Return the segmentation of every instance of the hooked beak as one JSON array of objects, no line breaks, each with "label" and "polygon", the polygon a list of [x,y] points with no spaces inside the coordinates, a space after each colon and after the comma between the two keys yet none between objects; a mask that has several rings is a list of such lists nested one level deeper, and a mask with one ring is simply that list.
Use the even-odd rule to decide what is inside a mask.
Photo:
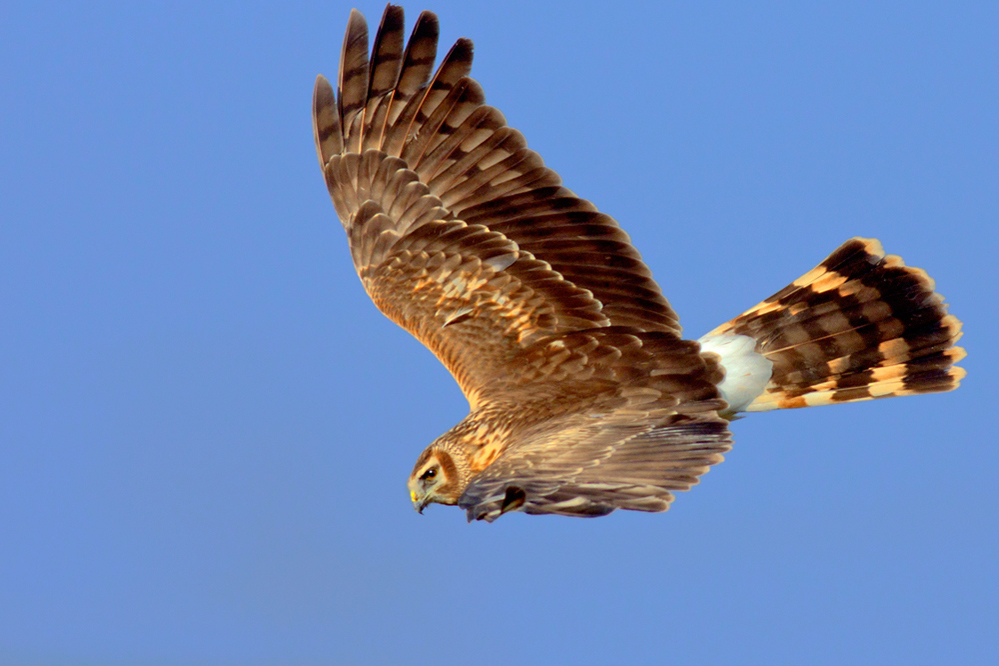
[{"label": "hooked beak", "polygon": [[424,509],[429,502],[429,497],[425,497],[422,499],[418,499],[416,492],[411,490],[410,493],[413,504],[416,511],[422,515]]}]

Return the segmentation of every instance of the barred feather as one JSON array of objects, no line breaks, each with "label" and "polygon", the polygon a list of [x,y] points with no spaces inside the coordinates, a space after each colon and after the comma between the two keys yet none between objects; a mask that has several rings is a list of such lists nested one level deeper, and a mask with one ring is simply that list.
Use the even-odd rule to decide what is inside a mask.
[{"label": "barred feather", "polygon": [[966,372],[953,364],[965,357],[964,349],[954,346],[961,336],[961,322],[947,312],[942,296],[934,292],[934,282],[922,269],[907,267],[899,257],[885,254],[878,240],[855,238],[841,246],[817,267],[745,313],[712,331],[706,338],[728,334],[745,335],[757,340],[756,351],[772,362],[772,375],[764,390],[744,411],[762,411],[867,400],[877,398],[954,390]]},{"label": "barred feather", "polygon": [[[473,53],[471,41],[458,39],[432,75],[439,31],[436,16],[422,12],[403,50],[403,9],[389,5],[368,54],[368,29],[362,14],[352,11],[343,44],[337,95],[325,77],[317,77],[313,113],[317,152],[332,199],[351,239],[361,204],[369,200],[380,206],[385,215],[399,220],[399,239],[416,229],[426,210],[436,209],[440,220],[456,219],[497,229],[529,255],[547,263],[562,278],[590,291],[604,316],[604,325],[631,325],[643,330],[666,330],[679,333],[678,319],[623,231],[614,220],[561,186],[559,175],[547,168],[517,130],[507,127],[502,113],[486,105],[481,86],[469,77]],[[375,269],[393,250],[393,244],[380,244],[382,254],[365,254],[367,264],[357,265],[358,271]]]}]

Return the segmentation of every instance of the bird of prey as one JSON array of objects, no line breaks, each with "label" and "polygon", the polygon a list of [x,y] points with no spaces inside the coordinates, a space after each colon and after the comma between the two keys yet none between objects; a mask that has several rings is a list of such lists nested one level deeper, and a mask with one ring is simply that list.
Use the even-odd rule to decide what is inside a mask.
[{"label": "bird of prey", "polygon": [[389,5],[369,50],[367,25],[359,11],[351,11],[341,54],[337,90],[321,75],[317,78],[313,104],[314,138],[325,183],[346,233],[353,262],[364,288],[381,311],[427,346],[451,372],[470,403],[470,414],[421,453],[408,481],[412,501],[420,513],[429,502],[460,506],[473,519],[492,521],[508,511],[597,517],[616,510],[665,511],[677,491],[687,490],[731,448],[730,421],[743,413],[839,403],[955,389],[962,377],[959,321],[948,313],[928,274],[884,253],[877,240],[853,238],[792,284],[696,341],[682,339],[678,319],[626,234],[614,220],[565,187],[498,110],[485,104],[482,87],[469,77],[473,44],[458,39],[435,71],[439,20],[423,11],[405,43],[402,8]]}]

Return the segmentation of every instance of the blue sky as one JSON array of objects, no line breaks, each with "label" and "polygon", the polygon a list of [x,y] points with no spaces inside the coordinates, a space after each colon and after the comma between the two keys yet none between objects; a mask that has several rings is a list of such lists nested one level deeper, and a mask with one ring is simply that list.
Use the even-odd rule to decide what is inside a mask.
[{"label": "blue sky", "polygon": [[[957,393],[755,416],[734,424],[736,449],[664,515],[618,513],[595,521],[510,515],[492,525],[469,525],[453,507],[413,513],[404,482],[419,451],[463,416],[468,405],[434,356],[377,312],[358,283],[316,163],[309,117],[314,76],[334,76],[349,5],[337,3],[5,4],[0,15],[0,498],[0,662],[6,664],[826,664],[997,663],[999,617],[999,463],[993,421],[999,193],[999,12],[992,3],[685,3],[576,3],[571,11],[536,2],[470,3],[439,0],[443,42],[467,35],[477,43],[474,73],[492,102],[575,191],[621,221],[654,273],[694,338],[789,283],[850,236],[871,236],[932,275],[965,327],[968,377]],[[377,25],[383,4],[359,7]],[[409,25],[423,7],[407,6]]]}]

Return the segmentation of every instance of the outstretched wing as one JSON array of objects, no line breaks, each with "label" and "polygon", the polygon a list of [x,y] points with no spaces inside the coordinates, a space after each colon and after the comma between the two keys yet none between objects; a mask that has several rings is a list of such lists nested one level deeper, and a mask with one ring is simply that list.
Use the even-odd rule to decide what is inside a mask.
[{"label": "outstretched wing", "polygon": [[[710,466],[719,462],[731,443],[726,421],[717,415],[723,405],[715,388],[723,373],[714,360],[700,356],[698,344],[663,332],[638,332],[614,327],[575,332],[530,350],[524,357],[526,369],[521,380],[542,387],[528,392],[529,400],[496,407],[515,416],[518,427],[516,444],[494,451],[483,451],[482,458],[489,463],[475,476],[458,501],[470,519],[493,520],[510,510],[597,517],[618,509],[665,511],[675,491],[688,490]],[[544,390],[554,383],[559,393],[544,396]]]},{"label": "outstretched wing", "polygon": [[466,511],[469,521],[476,519],[491,522],[507,511],[519,510],[531,514],[553,514],[588,517],[603,516],[617,509],[648,511],[666,511],[675,491],[687,491],[709,467],[722,461],[724,453],[731,448],[731,437],[725,421],[710,417],[702,419],[679,415],[657,420],[630,413],[605,417],[579,415],[560,431],[510,448],[472,481],[458,502]]},{"label": "outstretched wing", "polygon": [[496,109],[485,105],[481,87],[469,77],[472,43],[462,38],[455,44],[431,78],[438,40],[437,18],[427,11],[420,15],[408,44],[404,46],[402,8],[387,7],[369,57],[367,28],[361,13],[352,10],[341,56],[337,96],[324,76],[317,79],[314,98],[314,131],[318,156],[331,197],[347,233],[355,269],[378,308],[431,349],[452,372],[474,408],[495,378],[518,373],[518,357],[545,339],[579,330],[614,326],[679,335],[678,320],[639,255],[615,221],[569,191]]}]

